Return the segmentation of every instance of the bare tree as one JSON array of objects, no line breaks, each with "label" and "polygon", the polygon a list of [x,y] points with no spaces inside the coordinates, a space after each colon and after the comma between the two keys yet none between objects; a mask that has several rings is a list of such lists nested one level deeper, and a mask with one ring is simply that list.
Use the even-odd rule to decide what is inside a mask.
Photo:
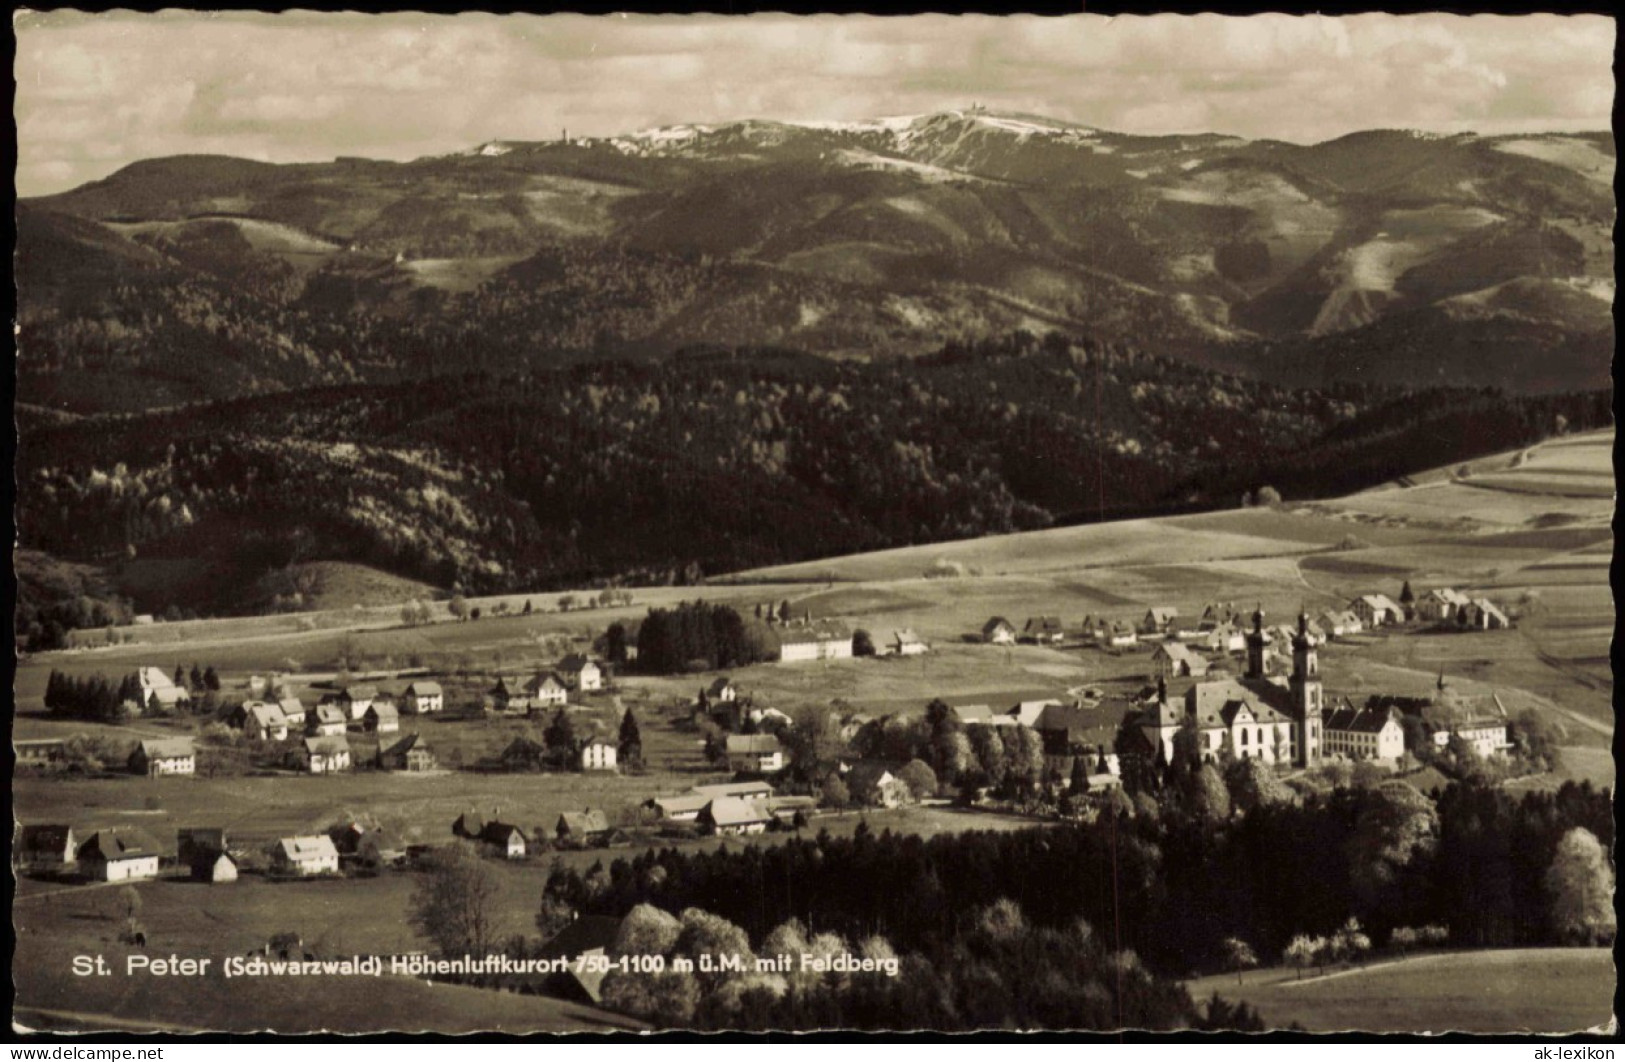
[{"label": "bare tree", "polygon": [[422,934],[436,943],[442,954],[448,957],[485,955],[496,942],[495,909],[499,888],[496,875],[471,846],[460,844],[441,850],[430,869],[415,883],[409,907],[409,921]]}]

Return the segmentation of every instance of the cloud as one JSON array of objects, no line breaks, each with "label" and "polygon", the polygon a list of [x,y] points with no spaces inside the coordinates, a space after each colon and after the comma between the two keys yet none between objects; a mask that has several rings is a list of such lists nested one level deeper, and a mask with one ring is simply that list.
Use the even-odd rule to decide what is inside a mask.
[{"label": "cloud", "polygon": [[1369,127],[1416,127],[1448,132],[1607,128],[1611,106],[1614,22],[1601,16],[1153,16],[1149,17],[559,16],[169,12],[26,13],[15,19],[19,192],[36,195],[96,179],[137,158],[208,150],[278,161],[319,160],[342,154],[401,159],[458,149],[490,139],[613,134],[679,121],[716,122],[738,118],[845,119],[982,104],[1137,133],[1206,131],[1313,141]]}]

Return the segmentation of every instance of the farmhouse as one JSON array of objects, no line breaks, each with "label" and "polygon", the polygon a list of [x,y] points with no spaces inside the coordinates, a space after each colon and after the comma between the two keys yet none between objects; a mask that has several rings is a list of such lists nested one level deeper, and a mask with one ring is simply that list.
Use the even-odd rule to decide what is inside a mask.
[{"label": "farmhouse", "polygon": [[909,802],[913,795],[907,784],[893,774],[885,763],[865,762],[854,765],[846,781],[852,798],[870,807],[894,808]]},{"label": "farmhouse", "polygon": [[1357,709],[1345,700],[1342,706],[1328,713],[1324,721],[1324,752],[1328,755],[1339,754],[1351,759],[1396,762],[1405,752],[1404,732],[1396,709],[1371,706]]},{"label": "farmhouse", "polygon": [[774,791],[772,785],[764,780],[749,781],[693,786],[689,792],[714,798],[721,797],[739,797],[749,799],[772,797]]},{"label": "farmhouse", "polygon": [[975,724],[997,726],[1017,726],[1017,719],[1007,711],[996,711],[988,704],[951,705],[954,715],[960,720],[961,726]]},{"label": "farmhouse", "polygon": [[339,873],[339,855],[330,838],[324,835],[308,835],[282,838],[271,847],[269,854],[269,869],[274,875],[303,877]]},{"label": "farmhouse", "polygon": [[76,854],[80,872],[92,880],[105,882],[150,879],[158,877],[160,856],[156,844],[138,831],[103,831],[95,832],[79,846]]},{"label": "farmhouse", "polygon": [[1023,628],[1022,639],[1037,644],[1058,644],[1064,640],[1064,630],[1061,619],[1057,616],[1035,616],[1028,619]]},{"label": "farmhouse", "polygon": [[1439,749],[1448,748],[1450,736],[1456,736],[1471,746],[1481,758],[1488,758],[1511,748],[1505,721],[1488,717],[1478,717],[1434,732],[1433,741]]},{"label": "farmhouse", "polygon": [[555,835],[559,841],[588,844],[607,838],[610,832],[610,827],[606,814],[600,809],[587,809],[581,812],[565,812],[560,815],[555,828]]},{"label": "farmhouse", "polygon": [[561,706],[567,703],[568,695],[568,686],[561,676],[551,670],[534,675],[526,684],[524,689],[533,706],[542,708]]},{"label": "farmhouse", "polygon": [[247,739],[259,741],[285,741],[289,733],[288,723],[280,705],[256,701],[243,702],[235,714],[237,724]]},{"label": "farmhouse", "polygon": [[722,836],[756,834],[764,832],[773,817],[763,803],[736,797],[719,797],[712,800],[701,809],[696,820],[705,833]]},{"label": "farmhouse", "polygon": [[1418,616],[1423,620],[1437,622],[1446,622],[1455,621],[1461,609],[1471,605],[1471,598],[1447,586],[1428,590],[1417,600],[1416,607]]},{"label": "farmhouse", "polygon": [[356,822],[347,822],[336,825],[328,830],[328,836],[339,855],[341,867],[351,864],[366,868],[376,868],[398,861],[405,853],[392,845],[381,828],[370,828]]},{"label": "farmhouse", "polygon": [[506,677],[500,677],[487,694],[487,698],[492,707],[499,711],[510,714],[525,714],[529,707],[529,698],[513,681]]},{"label": "farmhouse", "polygon": [[523,830],[515,825],[497,822],[488,822],[478,838],[490,853],[510,860],[523,859],[528,852],[528,840]]},{"label": "farmhouse", "polygon": [[360,721],[379,694],[375,686],[364,684],[345,687],[337,696],[336,701],[344,709],[350,721]]},{"label": "farmhouse", "polygon": [[715,798],[705,794],[691,792],[672,796],[650,798],[646,805],[655,810],[660,818],[674,822],[695,821],[702,810]]},{"label": "farmhouse", "polygon": [[49,767],[60,762],[64,747],[64,739],[37,739],[33,740],[13,740],[17,767]]},{"label": "farmhouse", "polygon": [[726,739],[726,755],[729,769],[736,772],[749,773],[768,773],[780,770],[784,765],[782,748],[777,737],[771,734],[758,734],[748,735],[730,734]]},{"label": "farmhouse", "polygon": [[617,757],[617,747],[612,743],[602,739],[595,738],[582,745],[579,755],[579,765],[582,771],[612,771],[616,769]]},{"label": "farmhouse", "polygon": [[380,699],[370,704],[362,717],[363,729],[370,733],[383,734],[399,732],[400,727],[399,712],[395,704],[391,701]]},{"label": "farmhouse", "polygon": [[538,957],[551,960],[567,960],[563,972],[549,976],[546,983],[549,993],[565,998],[596,1004],[602,1003],[601,985],[612,965],[601,960],[616,943],[622,919],[608,916],[581,916],[574,919],[541,948]]},{"label": "farmhouse", "polygon": [[1506,629],[1511,627],[1507,617],[1493,602],[1486,598],[1473,599],[1466,611],[1469,625],[1478,629],[1489,630]]},{"label": "farmhouse", "polygon": [[412,772],[421,772],[433,770],[436,765],[435,757],[421,740],[420,735],[416,733],[410,733],[386,748],[381,747],[377,755],[377,764],[381,769]]},{"label": "farmhouse", "polygon": [[1015,644],[1017,640],[1017,632],[1013,625],[1002,616],[995,616],[988,620],[982,629],[982,640],[988,644],[1005,645]]},{"label": "farmhouse", "polygon": [[709,704],[730,704],[736,702],[739,698],[738,688],[731,678],[727,676],[721,676],[702,692],[703,699]]},{"label": "farmhouse", "polygon": [[571,654],[559,662],[557,669],[564,682],[569,688],[582,693],[601,690],[603,686],[602,672],[598,664],[586,657],[579,654]]},{"label": "farmhouse", "polygon": [[195,859],[215,853],[227,851],[225,829],[218,827],[184,827],[177,829],[177,861],[184,865],[191,865]]},{"label": "farmhouse", "polygon": [[1035,725],[1040,716],[1049,708],[1062,706],[1063,702],[1052,698],[1020,701],[1011,709],[1006,714],[1010,717],[1019,725],[1031,728]]},{"label": "farmhouse", "polygon": [[237,881],[239,876],[239,868],[235,860],[228,852],[221,851],[201,856],[186,864],[193,880],[211,884],[228,883]]},{"label": "farmhouse", "polygon": [[62,868],[76,860],[75,836],[71,825],[58,824],[21,825],[16,850],[16,862],[21,869],[45,869]]},{"label": "farmhouse", "polygon": [[294,749],[294,764],[311,774],[324,774],[350,770],[352,757],[348,741],[343,735],[336,736],[307,737]]},{"label": "farmhouse", "polygon": [[190,701],[190,695],[187,690],[177,685],[163,669],[149,666],[139,668],[137,674],[143,708],[150,706],[155,700],[161,708],[172,711]]},{"label": "farmhouse", "polygon": [[151,777],[194,774],[196,767],[196,754],[191,737],[141,740],[131,754],[128,763],[130,772]]},{"label": "farmhouse", "polygon": [[347,728],[347,717],[342,707],[334,703],[320,703],[306,715],[306,734],[313,737],[331,737],[344,735]]},{"label": "farmhouse", "polygon": [[1134,628],[1124,622],[1116,622],[1106,629],[1103,645],[1110,648],[1122,648],[1135,645],[1138,641],[1138,635]]},{"label": "farmhouse", "polygon": [[1121,772],[1115,745],[1118,733],[1126,717],[1134,715],[1134,707],[1124,702],[1107,702],[1094,707],[1071,705],[1050,705],[1040,714],[1033,727],[1041,736],[1046,756],[1061,757],[1087,756],[1091,774],[1106,773],[1117,777]]},{"label": "farmhouse", "polygon": [[1152,676],[1166,678],[1201,677],[1207,673],[1209,665],[1206,660],[1192,652],[1185,644],[1178,642],[1165,642],[1158,646],[1152,656]]},{"label": "farmhouse", "polygon": [[307,713],[305,708],[300,699],[292,697],[285,697],[276,702],[283,715],[284,720],[291,732],[301,729],[305,726]]},{"label": "farmhouse", "polygon": [[1351,602],[1350,609],[1358,616],[1364,627],[1372,628],[1404,622],[1404,610],[1385,595],[1379,594],[1359,596]]},{"label": "farmhouse", "polygon": [[790,662],[850,658],[852,654],[852,632],[843,625],[833,621],[804,621],[797,623],[790,623],[779,628],[780,662]]},{"label": "farmhouse", "polygon": [[443,711],[444,707],[444,693],[440,683],[424,680],[417,680],[407,686],[403,692],[401,704],[402,709],[410,714],[426,714]]},{"label": "farmhouse", "polygon": [[1156,606],[1149,609],[1139,623],[1138,632],[1141,636],[1154,635],[1165,635],[1171,633],[1178,619],[1179,614],[1177,609],[1169,606]]},{"label": "farmhouse", "polygon": [[546,761],[546,750],[543,745],[529,738],[517,736],[504,749],[499,756],[504,769],[510,771],[539,770]]},{"label": "farmhouse", "polygon": [[893,654],[905,656],[922,654],[928,652],[929,646],[911,629],[905,628],[894,631],[891,649]]}]

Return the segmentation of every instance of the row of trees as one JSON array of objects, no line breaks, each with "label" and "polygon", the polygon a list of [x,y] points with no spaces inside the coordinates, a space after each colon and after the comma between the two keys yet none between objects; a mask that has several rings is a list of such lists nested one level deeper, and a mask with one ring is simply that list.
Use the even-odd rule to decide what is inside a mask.
[{"label": "row of trees", "polygon": [[47,710],[55,716],[111,723],[124,722],[130,715],[133,707],[138,712],[143,706],[143,696],[139,681],[134,673],[126,675],[115,685],[107,678],[99,675],[76,678],[53,669],[48,678],[44,699]]}]

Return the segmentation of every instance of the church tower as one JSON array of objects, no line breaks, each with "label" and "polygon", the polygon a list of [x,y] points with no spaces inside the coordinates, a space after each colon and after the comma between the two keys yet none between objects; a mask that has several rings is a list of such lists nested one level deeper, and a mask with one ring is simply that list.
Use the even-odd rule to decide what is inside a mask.
[{"label": "church tower", "polygon": [[1323,689],[1319,674],[1315,639],[1308,633],[1308,618],[1305,612],[1300,611],[1297,631],[1292,642],[1294,666],[1290,681],[1292,712],[1298,733],[1299,765],[1310,765],[1318,761],[1320,755],[1323,700]]},{"label": "church tower", "polygon": [[1263,630],[1264,613],[1260,602],[1252,616],[1253,628],[1247,635],[1248,664],[1246,678],[1262,681],[1266,677],[1265,658],[1265,649],[1267,638]]}]

